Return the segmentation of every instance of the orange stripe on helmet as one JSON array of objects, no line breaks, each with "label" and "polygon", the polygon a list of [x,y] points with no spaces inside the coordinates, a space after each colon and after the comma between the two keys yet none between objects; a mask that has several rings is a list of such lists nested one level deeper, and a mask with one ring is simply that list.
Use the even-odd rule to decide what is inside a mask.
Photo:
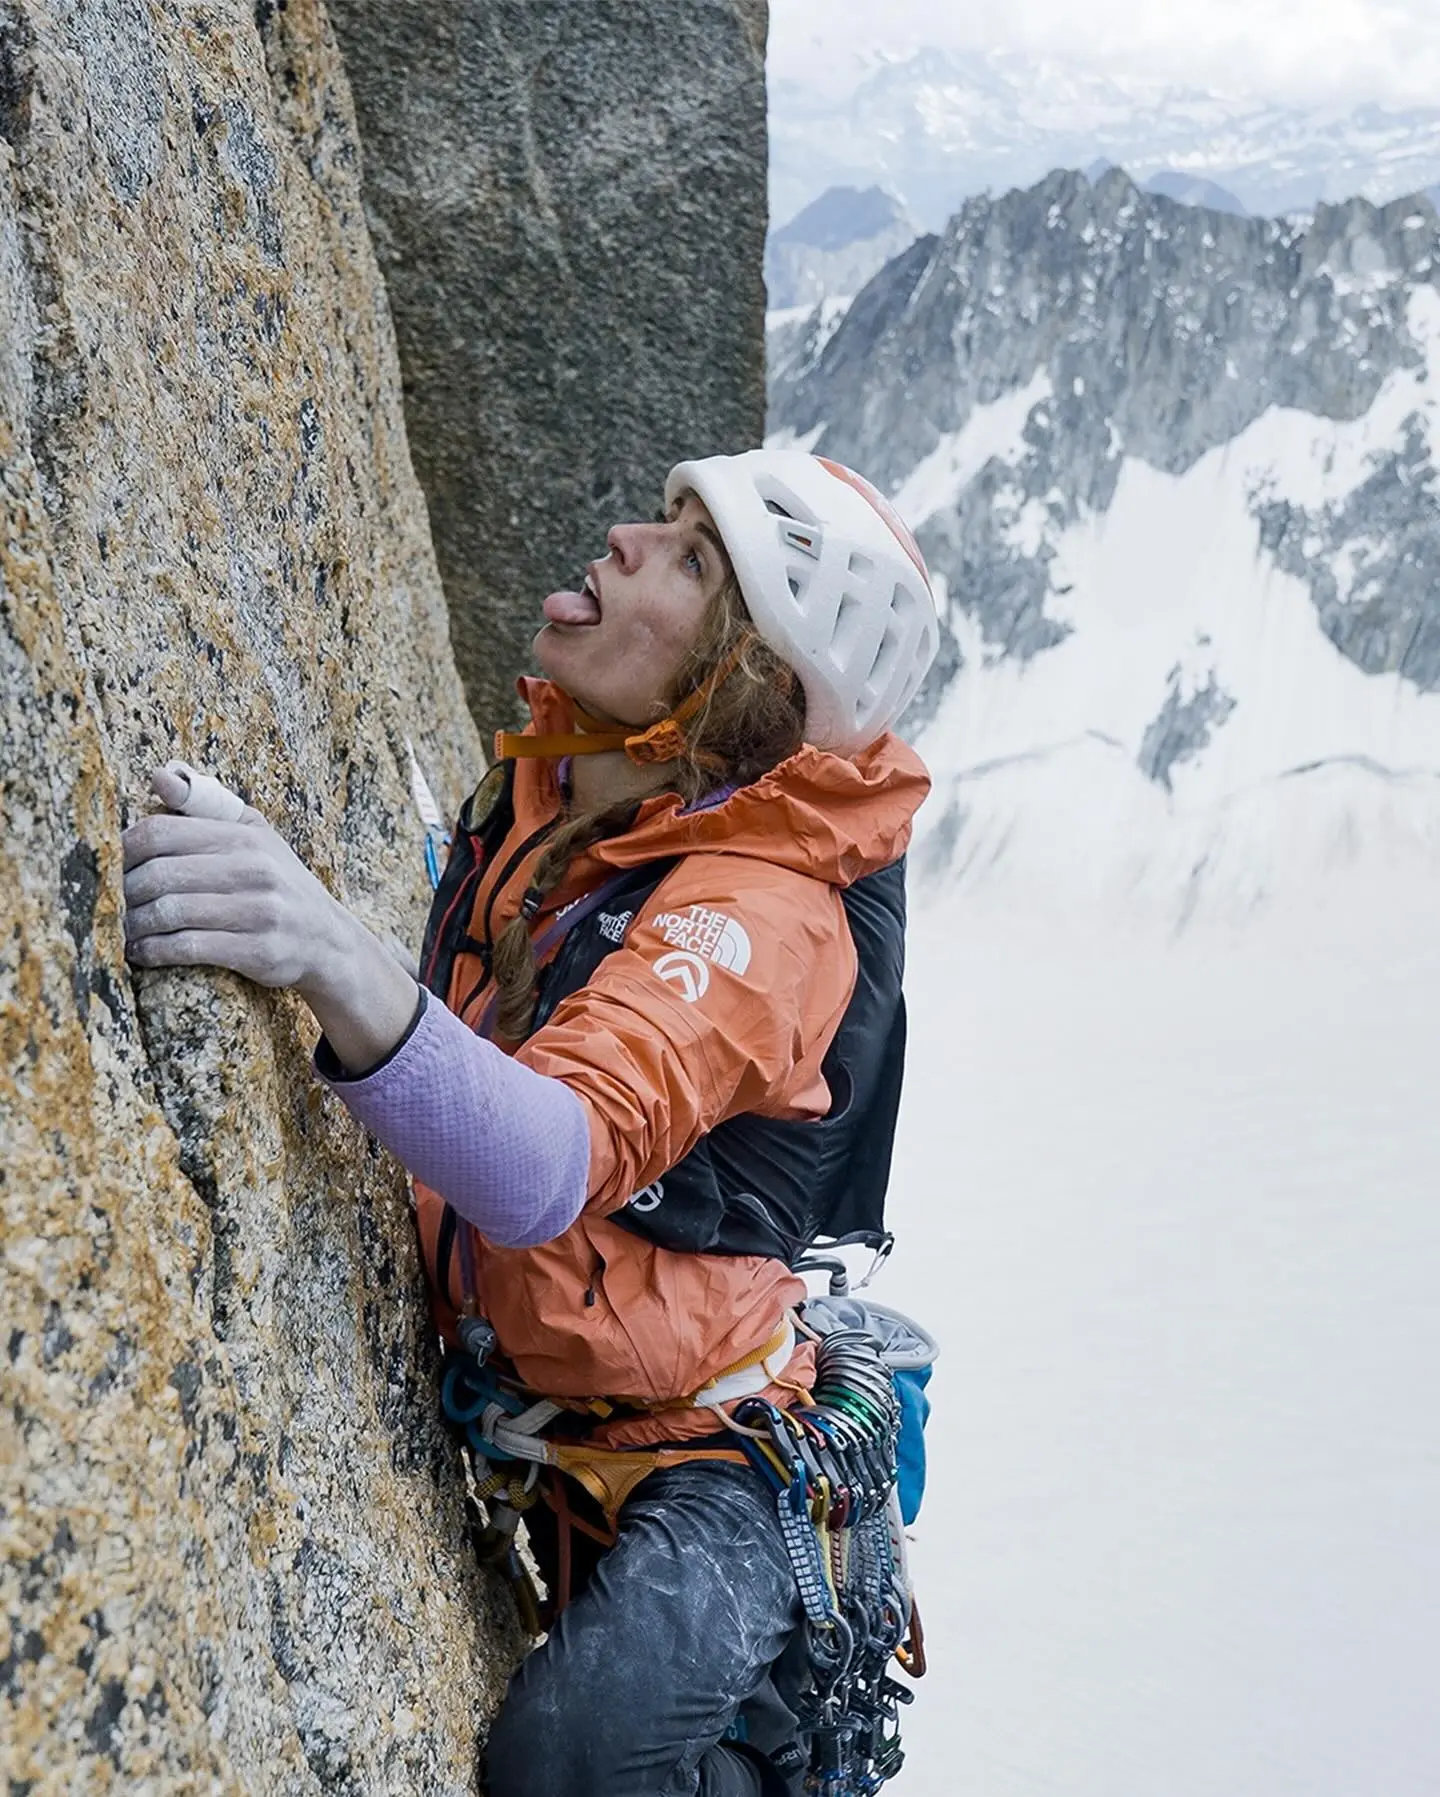
[{"label": "orange stripe on helmet", "polygon": [[915,537],[891,503],[866,479],[845,466],[822,456],[816,456],[815,460],[829,472],[851,486],[864,497],[895,536],[916,566],[929,591],[931,587],[929,572]]}]

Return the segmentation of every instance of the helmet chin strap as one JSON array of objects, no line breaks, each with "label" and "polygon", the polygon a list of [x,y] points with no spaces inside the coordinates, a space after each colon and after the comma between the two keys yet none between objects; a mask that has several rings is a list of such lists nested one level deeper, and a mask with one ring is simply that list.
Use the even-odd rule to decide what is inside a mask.
[{"label": "helmet chin strap", "polygon": [[[686,724],[703,708],[719,685],[733,672],[741,657],[743,647],[739,644],[701,685],[661,721],[640,732],[634,726],[616,725],[594,718],[577,707],[575,733],[542,735],[497,732],[494,741],[495,760],[522,758],[555,758],[623,751],[633,764],[644,766],[680,759],[687,751]],[[717,758],[698,754],[700,763],[724,771]]]}]

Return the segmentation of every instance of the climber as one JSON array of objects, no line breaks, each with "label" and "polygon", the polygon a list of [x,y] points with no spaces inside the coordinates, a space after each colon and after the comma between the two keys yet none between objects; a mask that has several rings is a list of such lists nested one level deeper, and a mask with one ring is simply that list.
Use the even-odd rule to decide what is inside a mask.
[{"label": "climber", "polygon": [[[460,814],[416,979],[312,877],[259,814],[177,764],[153,777],[162,810],[125,833],[128,954],[138,967],[214,964],[301,994],[322,1028],[316,1070],[415,1176],[421,1240],[443,1335],[483,1318],[511,1379],[549,1407],[586,1468],[578,1483],[558,1473],[531,1530],[549,1580],[566,1573],[571,1600],[514,1678],[489,1742],[489,1787],[496,1797],[652,1792],[753,1793],[791,1789],[765,1748],[784,1744],[786,1716],[738,1741],[735,1718],[785,1652],[801,1612],[771,1493],[727,1440],[727,1416],[747,1395],[789,1405],[814,1371],[814,1347],[794,1325],[806,1288],[791,1266],[816,1221],[805,1205],[841,1169],[883,1191],[898,1091],[903,852],[928,782],[922,763],[890,729],[931,665],[939,638],[928,576],[913,537],[882,496],[849,469],[803,452],[762,450],[677,465],[655,522],[618,525],[574,589],[549,596],[533,652],[545,677],[520,683],[533,719],[524,734],[497,738],[498,760]],[[846,904],[869,881],[881,950],[860,961]],[[852,1019],[843,1069],[826,1059],[847,1016]]]}]

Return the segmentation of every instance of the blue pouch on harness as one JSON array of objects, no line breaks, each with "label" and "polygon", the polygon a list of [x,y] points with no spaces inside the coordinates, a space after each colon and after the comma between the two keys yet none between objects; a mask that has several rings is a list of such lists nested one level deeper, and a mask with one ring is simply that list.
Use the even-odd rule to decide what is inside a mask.
[{"label": "blue pouch on harness", "polygon": [[926,1473],[926,1453],[923,1431],[930,1412],[930,1402],[925,1389],[931,1377],[932,1366],[891,1368],[901,1408],[901,1423],[897,1451],[898,1476],[897,1481],[902,1519],[907,1526],[914,1522],[919,1512],[924,1493]]}]

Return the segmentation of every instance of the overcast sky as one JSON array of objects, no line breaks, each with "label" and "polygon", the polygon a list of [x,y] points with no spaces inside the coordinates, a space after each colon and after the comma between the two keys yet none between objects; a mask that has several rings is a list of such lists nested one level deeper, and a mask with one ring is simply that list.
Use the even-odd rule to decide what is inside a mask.
[{"label": "overcast sky", "polygon": [[967,48],[1005,48],[1075,57],[1114,71],[1274,99],[1440,105],[1440,0],[1173,0],[976,0],[771,0],[771,69],[825,86],[860,70],[860,58],[878,50],[902,55],[925,43]]}]

